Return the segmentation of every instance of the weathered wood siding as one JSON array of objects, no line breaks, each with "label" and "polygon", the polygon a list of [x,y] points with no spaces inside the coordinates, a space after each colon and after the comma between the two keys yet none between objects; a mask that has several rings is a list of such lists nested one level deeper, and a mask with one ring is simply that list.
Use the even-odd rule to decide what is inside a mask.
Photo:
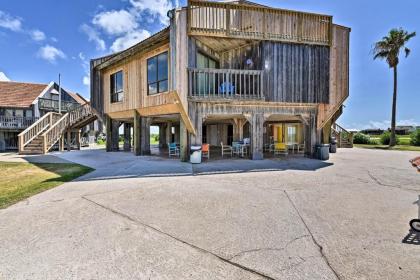
[{"label": "weathered wood siding", "polygon": [[320,104],[318,111],[318,120],[317,127],[322,128],[334,115],[340,108],[349,95],[349,42],[350,28],[334,25],[332,33],[332,43],[330,57],[330,95],[328,104]]},{"label": "weathered wood siding", "polygon": [[264,94],[267,101],[302,103],[329,103],[329,48],[324,46],[318,46],[298,44],[288,44],[276,42],[261,42],[239,48],[223,53],[221,68],[264,70]]},{"label": "weathered wood siding", "polygon": [[[154,95],[148,95],[147,90],[147,59],[161,53],[169,50],[169,44],[165,44],[147,53],[133,56],[114,66],[109,67],[103,70],[101,74],[102,78],[101,89],[103,96],[105,113],[111,113],[124,111],[128,111],[139,108],[162,105],[169,103],[173,103],[173,99],[168,97],[168,92],[161,93]],[[123,90],[124,94],[123,101],[112,103],[110,101],[110,75],[119,71],[123,71]],[[171,81],[171,75],[169,70],[169,84]]]}]

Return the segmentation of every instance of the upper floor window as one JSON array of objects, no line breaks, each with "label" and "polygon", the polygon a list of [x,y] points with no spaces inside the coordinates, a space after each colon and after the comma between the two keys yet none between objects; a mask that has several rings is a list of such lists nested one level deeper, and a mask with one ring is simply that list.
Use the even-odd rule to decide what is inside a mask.
[{"label": "upper floor window", "polygon": [[155,94],[168,91],[168,52],[165,52],[153,57],[152,57],[147,60],[147,76],[148,90],[148,94]]},{"label": "upper floor window", "polygon": [[120,71],[110,75],[110,86],[111,102],[119,102],[123,100],[123,73],[124,72]]}]

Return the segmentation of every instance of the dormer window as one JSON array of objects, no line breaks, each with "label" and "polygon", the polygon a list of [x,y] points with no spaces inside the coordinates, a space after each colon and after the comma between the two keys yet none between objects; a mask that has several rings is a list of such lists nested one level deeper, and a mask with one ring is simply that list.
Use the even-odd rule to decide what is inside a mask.
[{"label": "dormer window", "polygon": [[119,102],[123,101],[123,73],[124,72],[120,71],[110,75],[110,89],[111,99],[111,103]]},{"label": "dormer window", "polygon": [[168,91],[168,52],[165,52],[153,57],[152,57],[147,60],[147,76],[148,90],[148,94],[151,95]]}]

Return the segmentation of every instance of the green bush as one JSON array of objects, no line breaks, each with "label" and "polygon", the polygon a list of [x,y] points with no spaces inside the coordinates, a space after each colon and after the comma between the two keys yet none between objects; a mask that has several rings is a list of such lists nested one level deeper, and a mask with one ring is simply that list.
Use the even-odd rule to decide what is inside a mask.
[{"label": "green bush", "polygon": [[417,129],[417,130],[412,133],[411,132],[410,139],[410,144],[414,146],[420,146],[420,129]]},{"label": "green bush", "polygon": [[[390,141],[391,132],[387,131],[386,131],[380,136],[380,140],[381,144],[385,145],[389,145]],[[397,136],[396,139],[396,144],[399,144],[399,140]]]},{"label": "green bush", "polygon": [[353,143],[356,144],[371,144],[371,141],[370,136],[359,132],[360,133],[356,133],[353,137]]}]

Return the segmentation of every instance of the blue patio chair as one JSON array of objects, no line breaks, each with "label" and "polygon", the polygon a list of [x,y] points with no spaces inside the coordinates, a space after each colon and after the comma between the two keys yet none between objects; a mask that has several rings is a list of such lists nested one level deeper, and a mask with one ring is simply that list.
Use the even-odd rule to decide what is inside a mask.
[{"label": "blue patio chair", "polygon": [[178,156],[180,155],[180,151],[179,148],[176,143],[170,143],[168,144],[169,150],[169,157],[174,156]]}]

